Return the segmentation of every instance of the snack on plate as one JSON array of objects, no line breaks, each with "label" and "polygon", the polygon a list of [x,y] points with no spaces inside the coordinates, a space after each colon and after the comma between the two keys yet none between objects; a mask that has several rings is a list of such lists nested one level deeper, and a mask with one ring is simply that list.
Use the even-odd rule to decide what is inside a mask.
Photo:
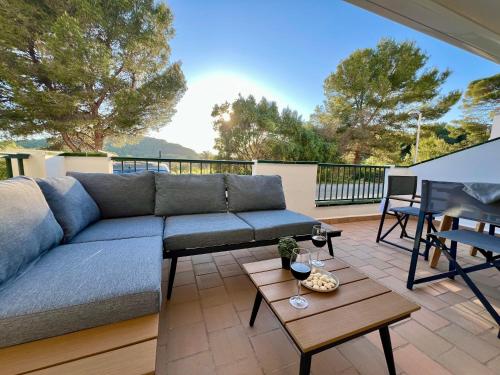
[{"label": "snack on plate", "polygon": [[331,276],[317,271],[313,271],[307,279],[302,284],[310,289],[317,291],[324,292],[335,290],[338,285],[338,283],[335,278]]}]

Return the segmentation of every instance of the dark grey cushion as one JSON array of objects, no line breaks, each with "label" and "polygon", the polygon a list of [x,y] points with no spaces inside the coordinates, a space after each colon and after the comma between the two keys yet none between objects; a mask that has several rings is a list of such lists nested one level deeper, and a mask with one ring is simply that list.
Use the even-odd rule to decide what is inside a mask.
[{"label": "dark grey cushion", "polygon": [[164,246],[167,251],[173,251],[181,249],[215,246],[227,244],[234,244],[248,242],[253,240],[253,229],[232,213],[214,213],[212,214],[198,214],[167,217],[165,221],[164,240]]},{"label": "dark grey cushion", "polygon": [[21,272],[33,261],[46,251],[60,243],[63,236],[63,230],[56,220],[46,201],[42,192],[34,180],[24,177],[20,177],[0,182],[0,285]]},{"label": "dark grey cushion", "polygon": [[154,214],[155,187],[154,184],[154,173],[146,171],[138,173],[111,174],[103,173],[90,173],[68,172],[67,174],[74,177],[81,182],[87,191],[96,202],[100,209],[102,218],[111,218],[135,216],[150,215]]},{"label": "dark grey cushion", "polygon": [[220,174],[204,175],[181,175],[163,174],[157,173],[155,177],[156,185],[156,192],[155,215],[166,216],[205,213],[227,212],[225,190],[224,175]]},{"label": "dark grey cushion", "polygon": [[69,242],[73,237],[90,224],[98,220],[100,216],[100,212],[97,205],[78,180],[70,176],[54,177],[36,180],[42,191],[56,219],[61,226],[64,232],[63,242]]},{"label": "dark grey cushion", "polygon": [[226,182],[228,194],[228,201],[229,211],[237,212],[263,210],[286,209],[286,204],[282,184],[280,176],[270,176],[256,175],[250,176],[226,174]]},{"label": "dark grey cushion", "polygon": [[258,211],[237,213],[237,216],[242,219],[254,229],[255,241],[264,240],[275,239],[287,236],[298,235],[311,235],[313,225],[320,224],[317,220],[305,215],[288,210],[272,210],[270,211]]},{"label": "dark grey cushion", "polygon": [[63,245],[53,249],[41,258],[30,270],[0,291],[0,347],[6,346],[58,335],[159,312],[161,295],[162,240],[161,236],[122,240]]},{"label": "dark grey cushion", "polygon": [[163,235],[164,218],[149,215],[151,216],[142,216],[101,220],[93,224],[85,229],[74,238],[70,243],[76,243],[97,241],[121,239],[142,237],[159,236]]}]

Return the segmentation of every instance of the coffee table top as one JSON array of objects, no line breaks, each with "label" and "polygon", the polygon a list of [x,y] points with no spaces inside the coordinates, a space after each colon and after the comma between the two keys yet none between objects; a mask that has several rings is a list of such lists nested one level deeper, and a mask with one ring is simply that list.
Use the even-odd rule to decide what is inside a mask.
[{"label": "coffee table top", "polygon": [[306,295],[309,302],[308,308],[300,310],[292,307],[289,303],[288,298],[296,294],[298,284],[289,271],[281,268],[281,259],[279,258],[244,264],[243,266],[252,281],[298,346],[304,353],[343,341],[348,338],[358,336],[403,319],[409,317],[412,312],[417,311],[420,307],[363,274],[341,261],[324,256],[325,260],[325,269],[335,273],[340,281],[340,286],[337,290],[330,293],[317,293],[302,287],[302,295]]}]

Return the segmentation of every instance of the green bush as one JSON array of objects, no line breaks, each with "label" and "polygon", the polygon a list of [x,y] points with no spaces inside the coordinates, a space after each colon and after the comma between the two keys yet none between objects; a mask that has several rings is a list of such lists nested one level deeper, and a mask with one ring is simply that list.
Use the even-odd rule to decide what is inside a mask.
[{"label": "green bush", "polygon": [[8,178],[7,176],[7,172],[6,163],[4,159],[0,159],[0,180],[3,180]]}]

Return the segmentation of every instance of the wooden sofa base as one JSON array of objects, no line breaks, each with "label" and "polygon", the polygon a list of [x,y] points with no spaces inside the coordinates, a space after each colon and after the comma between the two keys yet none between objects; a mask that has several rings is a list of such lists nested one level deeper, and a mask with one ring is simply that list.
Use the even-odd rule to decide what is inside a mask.
[{"label": "wooden sofa base", "polygon": [[135,375],[154,374],[155,370],[157,338],[158,334],[158,313],[147,316],[84,330],[60,336],[44,339],[0,349],[0,374],[47,374],[78,374]]}]

